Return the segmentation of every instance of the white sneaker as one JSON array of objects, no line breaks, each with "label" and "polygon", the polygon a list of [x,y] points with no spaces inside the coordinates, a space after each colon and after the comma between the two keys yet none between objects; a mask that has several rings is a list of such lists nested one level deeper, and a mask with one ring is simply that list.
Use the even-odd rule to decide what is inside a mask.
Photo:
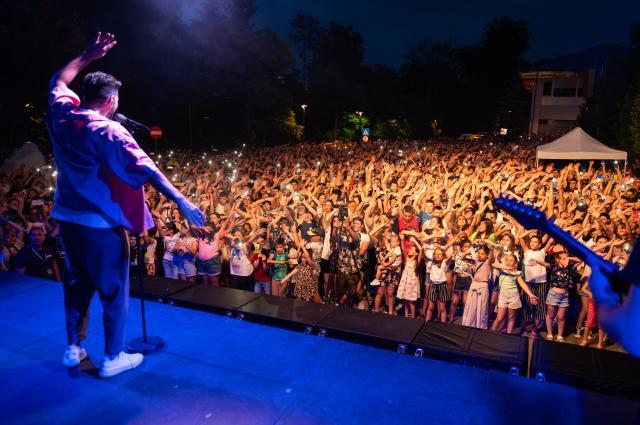
[{"label": "white sneaker", "polygon": [[563,336],[558,335],[556,338],[556,341],[559,342],[563,342],[564,340]]},{"label": "white sneaker", "polygon": [[74,367],[78,366],[81,362],[83,360],[87,357],[87,351],[82,347],[71,345],[67,346],[67,347],[62,360],[62,365],[69,367]]},{"label": "white sneaker", "polygon": [[554,339],[554,338],[553,334],[548,333],[546,336],[546,339],[550,341],[553,341]]},{"label": "white sneaker", "polygon": [[103,378],[113,377],[123,372],[136,367],[142,363],[144,356],[138,353],[128,354],[130,353],[120,352],[117,357],[111,360],[105,358],[102,368],[99,373],[99,376]]}]

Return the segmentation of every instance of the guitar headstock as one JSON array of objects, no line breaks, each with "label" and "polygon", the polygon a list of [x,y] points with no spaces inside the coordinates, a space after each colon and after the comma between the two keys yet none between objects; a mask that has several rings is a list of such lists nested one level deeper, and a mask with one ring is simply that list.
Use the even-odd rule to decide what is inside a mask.
[{"label": "guitar headstock", "polygon": [[525,204],[525,203],[509,197],[501,193],[499,197],[493,200],[494,205],[511,216],[527,229],[544,229],[547,225],[547,219],[544,213],[532,206]]}]

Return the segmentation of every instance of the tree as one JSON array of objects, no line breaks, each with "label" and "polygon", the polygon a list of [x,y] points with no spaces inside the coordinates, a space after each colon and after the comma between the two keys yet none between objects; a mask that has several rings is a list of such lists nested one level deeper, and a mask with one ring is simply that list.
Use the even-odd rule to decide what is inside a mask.
[{"label": "tree", "polygon": [[530,95],[525,89],[519,77],[513,77],[502,99],[499,101],[497,115],[497,123],[499,127],[507,128],[510,134],[519,135],[527,133],[528,129],[530,105]]},{"label": "tree", "polygon": [[309,15],[296,14],[295,18],[289,23],[293,31],[289,36],[297,51],[302,67],[301,71],[303,87],[306,94],[309,90],[309,66],[313,58],[313,53],[317,50],[321,32],[320,24],[317,18]]},{"label": "tree", "polygon": [[457,99],[460,85],[455,50],[449,43],[441,42],[430,43],[425,42],[413,47],[404,55],[405,63],[401,66],[400,71],[407,114],[413,128],[413,137],[428,137],[434,135],[429,123],[435,119],[441,122],[451,132],[456,130],[456,124],[460,118],[457,111],[459,107]]},{"label": "tree", "polygon": [[33,133],[34,120],[41,123],[46,109],[46,96],[48,92],[49,80],[56,68],[86,45],[87,41],[79,29],[79,16],[67,6],[65,1],[47,0],[29,0],[18,2],[3,2],[0,11],[0,56],[3,60],[0,73],[3,83],[0,89],[0,124],[2,128],[0,139],[0,156],[6,157],[12,149],[34,137],[39,138],[42,134],[42,129],[38,134]]},{"label": "tree", "polygon": [[633,101],[630,113],[630,123],[629,130],[630,142],[630,146],[632,150],[635,155],[640,155],[640,92],[636,94],[636,95]]}]

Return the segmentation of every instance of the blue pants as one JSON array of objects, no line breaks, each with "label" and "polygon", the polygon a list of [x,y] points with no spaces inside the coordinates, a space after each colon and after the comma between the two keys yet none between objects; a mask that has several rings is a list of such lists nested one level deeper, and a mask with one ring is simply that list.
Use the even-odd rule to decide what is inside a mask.
[{"label": "blue pants", "polygon": [[126,232],[120,228],[92,228],[68,222],[60,222],[60,232],[66,254],[65,263],[64,295],[68,344],[78,345],[86,335],[89,306],[95,292],[97,291],[103,307],[103,320],[105,340],[105,355],[114,356],[124,350],[124,332],[129,300],[129,250]]}]

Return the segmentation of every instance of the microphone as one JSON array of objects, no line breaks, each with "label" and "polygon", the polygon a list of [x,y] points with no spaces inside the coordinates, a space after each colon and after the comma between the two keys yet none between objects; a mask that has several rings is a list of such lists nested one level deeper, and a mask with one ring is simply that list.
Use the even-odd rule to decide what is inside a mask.
[{"label": "microphone", "polygon": [[146,132],[150,132],[150,128],[147,126],[141,123],[126,117],[122,114],[116,113],[113,118],[116,121],[120,123],[124,126],[132,129]]}]

